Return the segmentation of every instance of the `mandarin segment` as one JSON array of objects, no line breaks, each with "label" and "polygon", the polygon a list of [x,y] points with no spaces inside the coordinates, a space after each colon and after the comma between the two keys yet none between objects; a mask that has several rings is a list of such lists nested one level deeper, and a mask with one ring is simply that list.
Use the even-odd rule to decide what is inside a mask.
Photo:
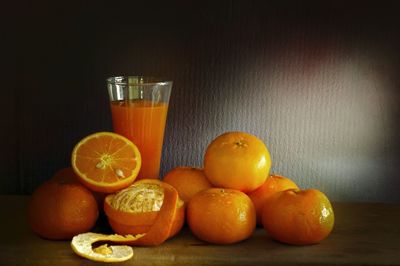
[{"label": "mandarin segment", "polygon": [[[118,159],[119,158],[135,158],[136,155],[135,152],[129,147],[130,146],[125,144],[125,145],[122,146],[113,150],[114,149],[109,149],[111,150],[107,152],[113,156],[116,155]],[[125,156],[127,157],[124,157]]]},{"label": "mandarin segment", "polygon": [[117,193],[114,197],[110,198],[110,205],[115,209],[120,211],[129,212],[142,212],[159,211],[163,202],[164,196],[164,192],[162,187],[158,185],[141,183],[136,185],[131,186]]}]

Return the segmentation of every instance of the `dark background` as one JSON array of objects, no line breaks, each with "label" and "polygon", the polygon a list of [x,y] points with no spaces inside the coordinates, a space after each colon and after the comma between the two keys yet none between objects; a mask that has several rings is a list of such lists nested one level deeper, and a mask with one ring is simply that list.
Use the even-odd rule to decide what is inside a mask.
[{"label": "dark background", "polygon": [[4,71],[1,112],[3,149],[0,168],[0,193],[28,194],[61,167],[68,166],[71,151],[75,143],[85,136],[96,131],[112,130],[105,79],[114,75],[146,75],[166,77],[174,81],[164,145],[162,174],[178,165],[201,166],[204,151],[210,141],[223,132],[233,130],[247,131],[258,136],[265,141],[272,155],[274,171],[290,177],[301,186],[319,188],[335,201],[371,201],[400,202],[400,162],[399,121],[400,19],[397,1],[324,1],[320,3],[303,1],[180,1],[112,2],[26,1],[2,9],[2,44]]}]

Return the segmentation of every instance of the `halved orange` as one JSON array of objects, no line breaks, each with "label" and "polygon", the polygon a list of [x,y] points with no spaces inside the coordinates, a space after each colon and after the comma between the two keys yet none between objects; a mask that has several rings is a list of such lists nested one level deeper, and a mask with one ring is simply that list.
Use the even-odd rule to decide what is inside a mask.
[{"label": "halved orange", "polygon": [[139,151],[135,144],[128,139],[115,133],[109,132],[99,132],[90,135],[84,138],[74,147],[71,158],[74,171],[78,176],[81,182],[93,191],[111,193],[122,189],[133,183],[137,176],[141,166],[141,156]]},{"label": "halved orange", "polygon": [[[108,195],[104,201],[104,210],[110,225],[115,233],[122,235],[133,234],[131,235],[146,233],[151,229],[160,214],[161,207],[165,204],[165,194],[167,190],[175,190],[172,186],[162,181],[151,179],[143,179],[134,183],[130,186],[114,194]],[[173,219],[170,231],[168,234],[168,239],[178,233],[184,224],[185,214],[185,208],[184,203],[179,197],[176,203],[176,210],[172,218]]]}]

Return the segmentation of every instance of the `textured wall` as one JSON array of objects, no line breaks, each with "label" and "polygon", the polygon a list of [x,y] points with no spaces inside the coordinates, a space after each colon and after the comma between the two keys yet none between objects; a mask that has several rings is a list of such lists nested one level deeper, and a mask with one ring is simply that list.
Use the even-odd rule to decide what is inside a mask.
[{"label": "textured wall", "polygon": [[400,202],[400,169],[400,144],[396,133],[399,129],[399,73],[400,51],[397,6],[394,2],[354,4],[331,3],[323,5],[262,2],[221,1],[217,3],[188,4],[184,1],[174,1],[167,4],[143,3],[130,6],[103,6],[50,4],[25,8],[16,23],[16,29],[24,34],[16,34],[13,48],[17,55],[13,60],[16,66],[18,83],[14,85],[16,93],[7,95],[15,100],[15,119],[9,119],[13,142],[8,143],[11,156],[1,168],[1,174],[10,177],[3,180],[0,189],[4,193],[29,193],[59,168],[68,165],[70,152],[74,144],[82,137],[95,131],[111,130],[111,121],[104,78],[112,75],[133,74],[164,76],[174,80],[162,164],[163,173],[178,165],[201,166],[205,149],[212,139],[225,131],[238,130],[253,133],[265,141],[272,155],[274,171],[290,177],[302,187],[314,187],[323,190],[334,200]]}]

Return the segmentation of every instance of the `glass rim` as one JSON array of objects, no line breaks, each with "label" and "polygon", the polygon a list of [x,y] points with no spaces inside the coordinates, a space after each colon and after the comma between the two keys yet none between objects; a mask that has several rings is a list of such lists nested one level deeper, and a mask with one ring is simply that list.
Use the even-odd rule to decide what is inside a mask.
[{"label": "glass rim", "polygon": [[[106,80],[108,84],[121,85],[129,85],[148,86],[161,85],[163,86],[168,85],[172,85],[173,81],[171,80],[166,79],[158,77],[150,76],[132,76],[126,75],[128,76],[116,76],[108,77]],[[130,81],[133,80],[135,81]]]}]

